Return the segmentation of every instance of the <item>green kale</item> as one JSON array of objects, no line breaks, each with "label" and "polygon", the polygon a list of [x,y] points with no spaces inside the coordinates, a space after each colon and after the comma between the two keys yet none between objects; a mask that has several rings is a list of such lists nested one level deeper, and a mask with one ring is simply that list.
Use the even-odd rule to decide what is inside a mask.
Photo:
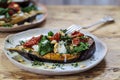
[{"label": "green kale", "polygon": [[60,31],[64,33],[68,32],[67,31],[67,29],[61,29]]},{"label": "green kale", "polygon": [[48,40],[46,36],[43,36],[39,44],[39,54],[43,56],[44,55],[52,51],[53,51],[53,46],[54,48],[53,44],[51,44],[49,40]]},{"label": "green kale", "polygon": [[26,41],[19,41],[20,45],[23,45],[25,42]]},{"label": "green kale", "polygon": [[70,54],[74,52],[71,50],[69,45],[65,45],[66,49],[67,49],[67,53],[69,53]]},{"label": "green kale", "polygon": [[37,10],[37,7],[34,5],[33,5],[23,8],[22,9],[23,12],[27,12],[27,13],[33,10]]},{"label": "green kale", "polygon": [[60,39],[61,40],[65,41],[68,45],[72,42],[72,38],[70,37],[66,34],[64,35],[66,36],[61,36]]},{"label": "green kale", "polygon": [[82,51],[89,49],[89,44],[87,43],[80,42],[80,45],[78,46],[74,46],[73,51],[77,53],[78,53]]},{"label": "green kale", "polygon": [[55,34],[51,31],[49,31],[48,34],[48,36],[53,36]]}]

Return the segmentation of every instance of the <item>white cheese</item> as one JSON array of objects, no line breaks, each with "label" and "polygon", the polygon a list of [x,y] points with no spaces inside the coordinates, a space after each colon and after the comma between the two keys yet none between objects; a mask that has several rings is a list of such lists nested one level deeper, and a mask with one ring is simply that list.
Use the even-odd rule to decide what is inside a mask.
[{"label": "white cheese", "polygon": [[31,47],[35,50],[33,51],[38,51],[39,50],[39,46],[38,45],[35,45]]},{"label": "white cheese", "polygon": [[47,40],[46,40],[41,43],[44,44],[45,44],[49,41]]},{"label": "white cheese", "polygon": [[20,16],[24,16],[24,13],[22,12],[18,14]]},{"label": "white cheese", "polygon": [[4,15],[0,15],[0,19],[2,19],[6,17]]},{"label": "white cheese", "polygon": [[66,43],[62,41],[61,40],[58,44],[58,53],[66,53],[67,51],[64,44]]}]

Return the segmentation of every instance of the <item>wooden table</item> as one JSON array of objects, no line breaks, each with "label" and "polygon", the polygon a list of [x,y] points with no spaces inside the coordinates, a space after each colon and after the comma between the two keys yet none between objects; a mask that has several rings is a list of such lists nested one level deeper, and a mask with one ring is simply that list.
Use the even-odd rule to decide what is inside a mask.
[{"label": "wooden table", "polygon": [[33,79],[33,80],[37,79],[41,79],[41,80],[45,79],[49,79],[54,80],[52,79],[75,80],[120,80],[120,7],[118,6],[114,7],[116,6],[48,6],[48,11],[49,15],[46,21],[42,23],[39,27],[44,28],[64,28],[69,26],[73,24],[77,24],[83,26],[89,25],[89,24],[93,23],[101,18],[106,15],[114,16],[112,17],[115,19],[115,23],[106,24],[102,25],[97,25],[97,26],[93,28],[87,29],[87,31],[89,31],[93,34],[97,36],[98,38],[102,40],[106,43],[108,47],[108,51],[106,56],[102,62],[92,69],[85,72],[71,75],[61,76],[49,76],[36,74],[24,71],[18,68],[9,61],[5,55],[2,50],[3,48],[3,44],[5,37],[9,35],[10,34],[15,34],[13,33],[0,33],[0,80],[5,79]]}]

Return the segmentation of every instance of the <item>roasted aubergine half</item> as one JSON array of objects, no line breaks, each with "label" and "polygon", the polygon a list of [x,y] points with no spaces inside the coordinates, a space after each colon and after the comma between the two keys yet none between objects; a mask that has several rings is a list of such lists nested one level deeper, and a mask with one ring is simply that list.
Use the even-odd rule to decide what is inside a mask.
[{"label": "roasted aubergine half", "polygon": [[32,37],[32,38],[26,41],[22,41],[22,44],[18,45],[14,48],[9,48],[8,50],[12,52],[17,52],[24,57],[30,60],[35,61],[50,62],[63,63],[67,63],[79,61],[88,59],[89,58],[94,54],[95,50],[95,42],[93,38],[89,36],[87,36],[80,32],[76,31],[72,33],[68,34],[66,34],[66,30],[60,30],[59,32],[55,33],[51,32],[53,31],[48,32],[48,35],[41,35],[36,37]]},{"label": "roasted aubergine half", "polygon": [[[37,21],[37,17],[41,16],[41,14],[44,14],[44,11],[39,9],[38,8],[35,4],[31,3],[30,5],[29,1],[26,1],[22,3],[23,2],[17,2],[13,0],[2,0],[4,1],[0,1],[0,27],[15,27],[19,25],[27,25],[33,22]],[[23,7],[24,6],[20,4],[22,4],[25,3],[24,5],[27,5]]]}]

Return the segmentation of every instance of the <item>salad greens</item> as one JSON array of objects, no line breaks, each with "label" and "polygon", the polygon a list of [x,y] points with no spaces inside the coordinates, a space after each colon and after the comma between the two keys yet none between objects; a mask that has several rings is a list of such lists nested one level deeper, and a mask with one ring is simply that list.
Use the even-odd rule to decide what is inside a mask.
[{"label": "salad greens", "polygon": [[89,49],[89,44],[87,43],[80,42],[80,45],[78,46],[74,46],[73,51],[77,53],[78,53],[87,49]]},{"label": "salad greens", "polygon": [[68,32],[67,31],[67,29],[61,29],[60,31],[64,33]]},{"label": "salad greens", "polygon": [[48,36],[53,36],[54,34],[51,30],[49,33],[48,31]]},{"label": "salad greens", "polygon": [[[75,46],[71,46],[74,48],[72,49],[71,50],[70,46],[72,42],[72,37],[68,36],[68,34],[65,34],[63,37],[61,34],[60,39],[60,41],[64,41],[65,43],[65,47],[67,51],[67,53],[71,54],[78,53],[85,50],[89,49],[89,45],[87,42],[83,43],[85,42],[80,42],[79,45]],[[47,36],[43,36],[39,44],[39,51],[40,55],[44,55],[50,52],[53,52],[54,44],[51,44],[51,42],[47,37]],[[52,36],[55,34],[51,31],[49,33],[48,31],[48,36]],[[60,30],[64,33],[67,31],[65,30]],[[83,39],[85,38],[87,38],[83,36],[79,38]]]},{"label": "salad greens", "polygon": [[45,54],[53,51],[53,46],[47,38],[47,36],[43,36],[39,44],[39,51],[40,55],[45,55]]},{"label": "salad greens", "polygon": [[9,13],[7,12],[11,9],[7,8],[0,8],[0,15],[5,15],[5,16],[8,20],[10,17]]},{"label": "salad greens", "polygon": [[23,8],[22,9],[23,12],[27,12],[28,13],[33,10],[37,10],[37,7],[34,5],[30,5],[30,6]]}]

